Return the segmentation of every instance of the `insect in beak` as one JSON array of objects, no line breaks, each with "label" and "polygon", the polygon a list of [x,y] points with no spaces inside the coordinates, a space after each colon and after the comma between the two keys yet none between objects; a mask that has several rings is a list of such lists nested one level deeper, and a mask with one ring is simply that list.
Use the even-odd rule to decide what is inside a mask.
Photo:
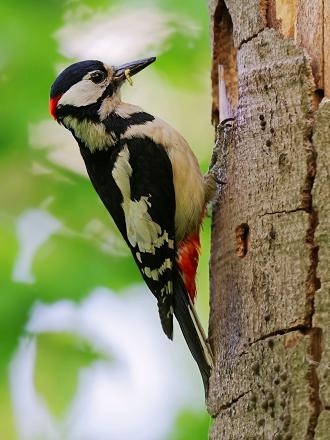
[{"label": "insect in beak", "polygon": [[157,59],[154,57],[150,57],[152,58],[147,58],[123,64],[119,66],[114,66],[114,70],[113,77],[116,80],[120,82],[125,80],[126,79],[130,85],[134,85],[133,84],[131,77],[142,70],[149,65],[155,61]]},{"label": "insect in beak", "polygon": [[130,85],[131,86],[133,86],[133,81],[130,75],[130,69],[126,69],[124,72],[124,74],[126,78],[126,79]]}]

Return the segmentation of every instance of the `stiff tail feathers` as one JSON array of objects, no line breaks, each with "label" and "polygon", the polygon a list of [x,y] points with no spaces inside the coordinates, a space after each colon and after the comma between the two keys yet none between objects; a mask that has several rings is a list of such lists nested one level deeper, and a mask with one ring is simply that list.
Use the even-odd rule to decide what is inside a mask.
[{"label": "stiff tail feathers", "polygon": [[189,296],[180,272],[177,268],[174,272],[174,313],[179,324],[184,337],[191,353],[198,365],[203,381],[205,392],[206,399],[208,397],[209,379],[213,363],[213,358],[211,350],[205,336],[201,325],[199,321],[191,300]]}]

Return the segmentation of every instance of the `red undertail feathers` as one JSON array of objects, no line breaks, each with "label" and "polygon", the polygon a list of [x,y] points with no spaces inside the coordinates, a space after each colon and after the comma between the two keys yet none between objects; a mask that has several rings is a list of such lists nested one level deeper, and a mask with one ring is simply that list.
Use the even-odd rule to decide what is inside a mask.
[{"label": "red undertail feathers", "polygon": [[196,275],[199,258],[200,250],[200,242],[199,233],[194,233],[187,237],[186,239],[179,243],[178,250],[178,266],[182,274],[184,283],[191,300],[193,304],[196,297]]}]

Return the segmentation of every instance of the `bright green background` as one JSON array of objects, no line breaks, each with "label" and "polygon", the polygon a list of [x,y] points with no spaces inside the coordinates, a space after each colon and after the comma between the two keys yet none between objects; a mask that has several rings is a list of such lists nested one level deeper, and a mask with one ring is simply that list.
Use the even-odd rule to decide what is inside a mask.
[{"label": "bright green background", "polygon": [[[182,117],[187,123],[183,133],[192,144],[205,170],[211,148],[212,132],[209,121],[209,68],[210,58],[207,8],[205,0],[174,0],[126,1],[92,0],[64,2],[52,0],[13,0],[0,4],[0,82],[1,94],[0,117],[1,124],[0,137],[0,286],[0,438],[4,440],[16,439],[8,382],[8,366],[27,322],[31,308],[36,300],[51,303],[63,298],[79,301],[96,286],[106,286],[118,292],[142,280],[131,258],[117,258],[103,252],[92,242],[63,234],[54,234],[39,250],[34,260],[33,269],[36,280],[33,284],[12,282],[12,272],[18,249],[15,227],[16,218],[29,208],[38,208],[50,195],[54,200],[46,210],[78,235],[92,218],[99,218],[104,224],[111,224],[107,213],[99,202],[87,179],[49,162],[44,150],[31,148],[28,137],[29,126],[48,118],[48,102],[49,88],[56,74],[56,65],[73,62],[60,55],[54,34],[63,24],[63,18],[68,9],[86,5],[99,10],[126,3],[131,9],[150,4],[175,15],[182,13],[200,27],[197,36],[191,40],[176,29],[167,41],[166,48],[152,67],[169,88],[176,88],[202,99],[195,108],[184,108],[185,113]],[[79,368],[93,361],[99,355],[67,335],[38,335],[38,351],[35,381],[39,392],[43,395],[54,414],[60,415],[71,400],[74,393]],[[193,414],[188,410],[178,414],[172,435],[167,440],[202,440],[207,438],[209,419],[206,413]],[[199,272],[199,309],[205,320],[208,308],[209,219],[207,219],[202,235],[203,254]],[[30,171],[34,161],[45,165],[63,178],[54,180],[54,175],[35,175]],[[188,125],[200,124],[201,130],[197,146],[189,136]],[[153,109],[153,96],[145,98],[144,106],[147,111],[148,98]],[[136,78],[135,88],[140,86]],[[158,107],[162,109],[162,102],[158,102]],[[57,382],[61,377],[61,387]]]}]

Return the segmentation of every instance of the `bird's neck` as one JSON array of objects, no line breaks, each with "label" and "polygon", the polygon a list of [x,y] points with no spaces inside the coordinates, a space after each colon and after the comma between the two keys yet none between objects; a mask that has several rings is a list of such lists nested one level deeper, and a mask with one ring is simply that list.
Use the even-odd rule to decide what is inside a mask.
[{"label": "bird's neck", "polygon": [[83,115],[68,115],[63,120],[64,126],[72,132],[72,133],[80,145],[82,143],[92,152],[99,150],[106,150],[114,147],[119,142],[121,137],[127,129],[131,122],[132,115],[141,114],[145,114],[141,108],[135,105],[124,102],[122,102],[119,96],[104,99],[98,109],[96,114],[91,118],[89,114]]},{"label": "bird's neck", "polygon": [[101,121],[106,120],[111,114],[115,114],[121,118],[126,119],[130,117],[133,113],[143,112],[143,110],[138,106],[121,101],[120,97],[118,96],[104,99],[102,103],[98,112]]}]

